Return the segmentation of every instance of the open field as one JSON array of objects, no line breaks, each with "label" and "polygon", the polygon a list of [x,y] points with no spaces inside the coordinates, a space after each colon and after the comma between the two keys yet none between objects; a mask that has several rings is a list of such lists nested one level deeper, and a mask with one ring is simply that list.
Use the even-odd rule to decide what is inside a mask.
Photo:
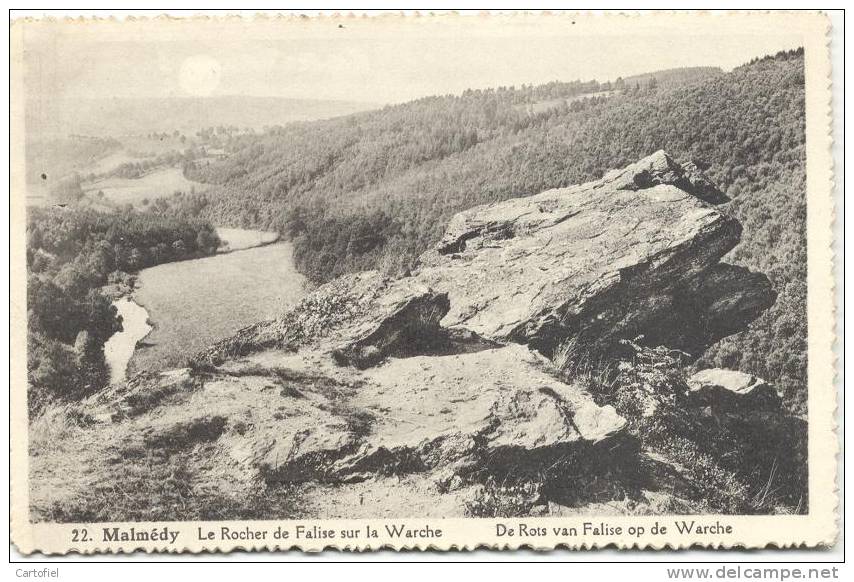
[{"label": "open field", "polygon": [[193,188],[200,188],[204,185],[185,179],[180,168],[166,168],[157,170],[137,179],[110,178],[92,183],[85,186],[85,192],[91,196],[96,197],[99,191],[103,191],[104,199],[115,204],[132,204],[136,206],[142,205],[145,199],[152,200],[158,198],[171,196],[174,192],[179,191],[189,192]]},{"label": "open field", "polygon": [[179,364],[182,357],[191,355],[217,340],[253,323],[275,317],[304,296],[306,289],[304,277],[295,270],[292,260],[292,246],[288,243],[277,243],[251,249],[199,259],[165,264],[141,271],[139,278],[140,288],[135,294],[135,301],[146,308],[155,328],[139,346],[131,362],[131,373],[138,371]]},{"label": "open field", "polygon": [[248,249],[273,243],[278,240],[279,234],[275,232],[233,228],[218,227],[216,231],[222,242],[219,252],[230,252]]},{"label": "open field", "polygon": [[84,170],[96,174],[102,174],[110,171],[125,163],[139,161],[139,159],[129,154],[123,149],[119,151],[113,152],[102,158],[94,162]]}]

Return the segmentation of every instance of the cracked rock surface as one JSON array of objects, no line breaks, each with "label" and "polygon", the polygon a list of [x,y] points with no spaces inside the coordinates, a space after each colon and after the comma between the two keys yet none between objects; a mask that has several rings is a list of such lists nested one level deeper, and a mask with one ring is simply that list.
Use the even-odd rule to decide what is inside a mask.
[{"label": "cracked rock surface", "polygon": [[437,247],[422,257],[423,265],[414,278],[449,297],[450,310],[441,323],[450,328],[463,328],[495,341],[528,343],[548,354],[566,337],[581,336],[606,348],[616,339],[644,335],[651,345],[663,344],[697,355],[713,342],[744,327],[777,299],[766,276],[720,263],[721,258],[740,241],[741,225],[708,202],[726,199],[694,166],[685,168],[660,151],[622,170],[613,172],[597,181],[467,210],[454,216]]}]

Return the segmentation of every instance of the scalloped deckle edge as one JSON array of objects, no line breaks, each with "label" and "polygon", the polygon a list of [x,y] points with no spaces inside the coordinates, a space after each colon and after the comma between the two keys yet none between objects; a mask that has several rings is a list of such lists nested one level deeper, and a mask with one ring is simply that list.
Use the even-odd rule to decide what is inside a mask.
[{"label": "scalloped deckle edge", "polygon": [[[784,13],[762,14],[770,23],[779,20],[803,33],[805,53],[808,231],[809,491],[809,515],[601,516],[431,519],[289,520],[201,522],[72,523],[30,523],[29,518],[26,391],[25,211],[22,184],[22,143],[13,140],[11,215],[11,377],[11,540],[20,553],[69,554],[152,552],[306,551],[315,552],[331,549],[361,551],[384,549],[407,550],[437,550],[594,549],[613,547],[629,549],[744,548],[793,548],[833,546],[838,536],[837,460],[840,449],[835,418],[837,407],[835,368],[833,230],[835,211],[831,194],[834,185],[831,155],[831,106],[828,22],[824,15],[799,13],[796,20]],[[16,21],[12,28],[12,135],[23,136],[23,109],[14,97],[20,89],[21,30],[27,19]],[[287,26],[295,20],[259,18],[252,23]],[[128,19],[127,24],[143,22],[148,26],[161,24],[157,19]],[[739,15],[714,15],[717,24]],[[679,18],[670,13],[659,13],[646,18]],[[77,19],[63,24],[80,25],[95,22]],[[182,19],[167,19],[161,23],[173,27]],[[98,23],[117,27],[116,20]],[[203,19],[185,25],[205,25]],[[444,15],[440,18],[462,18],[456,15]],[[395,22],[388,14],[384,22]]]}]

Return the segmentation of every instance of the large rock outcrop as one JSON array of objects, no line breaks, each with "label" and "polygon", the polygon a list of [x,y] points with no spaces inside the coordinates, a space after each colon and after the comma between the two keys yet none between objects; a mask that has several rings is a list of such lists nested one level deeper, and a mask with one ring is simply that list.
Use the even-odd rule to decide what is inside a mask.
[{"label": "large rock outcrop", "polygon": [[424,255],[415,279],[449,297],[450,309],[441,324],[449,328],[463,328],[495,341],[528,343],[548,354],[567,336],[584,336],[586,343],[608,348],[617,339],[644,335],[646,343],[667,345],[696,355],[722,337],[743,328],[777,298],[766,276],[718,263],[740,240],[741,224],[709,203],[727,199],[692,165],[685,168],[660,151],[622,170],[610,173],[598,181],[471,209],[454,216],[437,247]]},{"label": "large rock outcrop", "polygon": [[[546,358],[568,337],[606,354],[645,353],[630,337],[687,359],[720,338],[739,330],[775,301],[767,277],[719,261],[739,240],[741,226],[713,205],[727,200],[695,166],[678,164],[663,152],[659,152],[595,182],[467,210],[454,216],[437,247],[423,255],[421,265],[411,276],[395,280],[373,271],[344,276],[318,289],[278,320],[259,323],[212,347],[203,357],[213,366],[207,389],[254,377],[261,383],[272,374],[281,392],[252,397],[251,410],[261,400],[292,399],[287,416],[278,418],[273,401],[253,415],[252,430],[235,438],[242,464],[253,467],[270,482],[350,482],[375,473],[450,471],[452,479],[503,462],[536,470],[551,457],[568,458],[600,442],[620,441],[626,422],[612,407],[597,405],[583,387],[556,379],[557,370]],[[652,388],[638,387],[644,416],[654,415],[659,407],[685,395],[687,387],[664,376]],[[276,364],[253,372],[258,352]]]},{"label": "large rock outcrop", "polygon": [[463,330],[454,330],[442,327],[440,322],[450,309],[447,294],[431,289],[415,278],[392,279],[376,271],[367,271],[341,277],[315,291],[279,319],[260,323],[241,330],[233,336],[211,346],[202,356],[215,365],[232,358],[269,348],[292,350],[310,346],[311,350],[329,355],[340,365],[350,365],[363,369],[374,365],[388,357],[421,354],[459,353],[500,345]]},{"label": "large rock outcrop", "polygon": [[[267,350],[229,359],[205,372],[180,371],[136,376],[127,389],[82,401],[80,409],[86,412],[87,446],[78,452],[78,463],[58,473],[48,457],[35,458],[33,467],[44,490],[34,498],[40,506],[51,502],[54,489],[85,496],[108,473],[91,469],[95,463],[134,464],[141,458],[179,463],[188,480],[184,486],[197,494],[213,491],[241,500],[268,487],[341,486],[389,476],[415,476],[429,483],[432,496],[463,489],[490,478],[500,481],[539,477],[545,468],[561,467],[573,474],[585,474],[590,466],[601,463],[602,454],[637,450],[634,442],[625,436],[626,421],[610,406],[598,405],[582,387],[559,379],[549,361],[525,346],[512,345],[458,354],[392,358],[364,370],[337,363],[329,352],[306,346],[295,351]],[[409,510],[399,506],[400,516]]]},{"label": "large rock outcrop", "polygon": [[[246,450],[252,450],[252,465],[259,467],[267,480],[279,482],[320,481],[349,481],[366,478],[377,473],[451,470],[450,477],[481,471],[500,472],[503,467],[529,464],[531,458],[555,460],[613,440],[623,429],[626,421],[609,406],[598,406],[584,390],[561,381],[548,373],[549,363],[521,345],[451,356],[423,356],[392,360],[357,374],[326,369],[324,376],[337,387],[333,390],[317,390],[310,382],[294,383],[290,396],[298,409],[309,407],[316,412],[295,413],[268,425],[253,420],[253,427],[267,429],[252,434]],[[292,369],[313,366],[296,355],[287,365]],[[541,464],[537,463],[528,470],[536,470]]]}]

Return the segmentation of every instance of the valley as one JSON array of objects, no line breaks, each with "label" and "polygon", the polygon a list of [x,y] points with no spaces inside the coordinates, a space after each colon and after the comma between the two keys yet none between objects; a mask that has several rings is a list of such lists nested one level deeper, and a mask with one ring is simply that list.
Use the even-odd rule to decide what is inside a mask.
[{"label": "valley", "polygon": [[[794,50],[756,60],[728,72],[705,68],[617,81],[576,81],[475,90],[426,98],[347,116],[257,129],[224,125],[100,140],[70,139],[87,147],[54,165],[71,173],[32,178],[49,191],[48,203],[30,213],[28,246],[31,354],[32,511],[37,520],[71,521],[92,515],[123,519],[206,519],[436,515],[481,517],[609,513],[806,513],[805,182],[803,52]],[[130,475],[131,495],[116,494],[116,474]]]},{"label": "valley", "polygon": [[[659,151],[596,181],[461,211],[450,220],[441,239],[420,257],[417,270],[396,279],[375,270],[342,276],[301,297],[251,298],[254,306],[296,301],[270,309],[275,315],[239,311],[259,287],[281,291],[301,281],[289,271],[287,242],[143,268],[135,297],[157,325],[135,357],[127,381],[114,384],[63,409],[50,407],[33,422],[31,468],[33,520],[69,522],[110,517],[116,521],[379,516],[503,517],[626,514],[765,514],[806,512],[805,422],[787,412],[775,387],[738,372],[718,370],[692,375],[690,353],[747,327],[778,300],[767,276],[721,260],[740,242],[741,225],[721,208],[722,194],[697,167]],[[251,323],[229,333],[243,316]],[[275,252],[264,265],[261,251]],[[607,215],[609,229],[597,227]],[[580,338],[589,352],[576,349]]]},{"label": "valley", "polygon": [[[229,228],[217,228],[221,242],[218,253],[213,256],[176,262],[163,269],[155,267],[142,270],[136,280],[137,289],[112,301],[122,321],[123,329],[109,338],[104,347],[105,358],[110,369],[110,383],[125,381],[129,365],[133,362],[136,370],[156,369],[163,364],[174,364],[181,359],[174,355],[196,350],[257,320],[271,317],[300,299],[308,287],[303,278],[293,270],[292,247],[286,243],[275,244],[278,238],[276,233]],[[185,292],[202,303],[181,300]],[[157,318],[151,316],[148,309],[153,309]]]}]

